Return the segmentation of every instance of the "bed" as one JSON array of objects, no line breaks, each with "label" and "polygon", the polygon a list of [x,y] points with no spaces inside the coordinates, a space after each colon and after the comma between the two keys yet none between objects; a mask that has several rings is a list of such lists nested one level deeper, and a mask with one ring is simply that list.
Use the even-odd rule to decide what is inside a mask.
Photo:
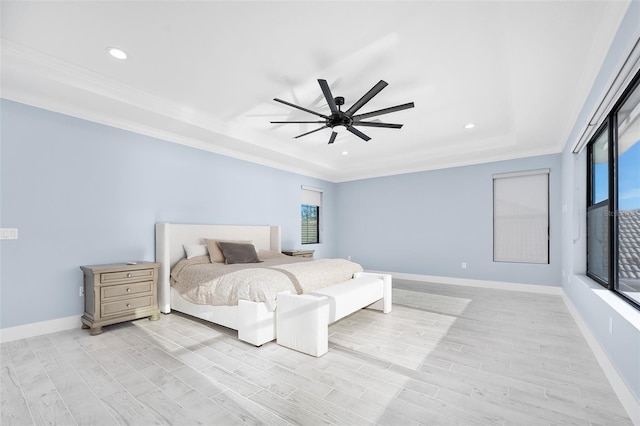
[{"label": "bed", "polygon": [[343,281],[325,288],[313,289],[304,294],[298,294],[294,291],[284,291],[277,293],[277,302],[254,301],[238,298],[236,306],[216,306],[191,302],[183,298],[171,284],[171,271],[179,262],[184,263],[185,246],[202,245],[206,239],[217,240],[251,241],[257,252],[281,253],[280,226],[268,226],[212,225],[156,223],[156,261],[161,263],[158,280],[158,294],[160,311],[164,313],[177,311],[236,330],[239,339],[257,346],[276,339],[280,344],[318,357],[327,351],[327,329],[329,324],[363,307],[371,307],[388,313],[391,309],[391,276],[358,272]]}]

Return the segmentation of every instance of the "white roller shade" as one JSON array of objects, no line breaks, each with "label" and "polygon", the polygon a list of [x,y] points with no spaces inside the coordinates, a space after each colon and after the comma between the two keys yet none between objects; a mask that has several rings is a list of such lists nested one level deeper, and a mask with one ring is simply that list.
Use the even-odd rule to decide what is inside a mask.
[{"label": "white roller shade", "polygon": [[513,262],[545,264],[549,262],[549,169],[493,175],[494,197],[494,262]]},{"label": "white roller shade", "polygon": [[312,205],[320,207],[322,202],[322,194],[323,190],[321,189],[305,186],[301,186],[301,204]]}]

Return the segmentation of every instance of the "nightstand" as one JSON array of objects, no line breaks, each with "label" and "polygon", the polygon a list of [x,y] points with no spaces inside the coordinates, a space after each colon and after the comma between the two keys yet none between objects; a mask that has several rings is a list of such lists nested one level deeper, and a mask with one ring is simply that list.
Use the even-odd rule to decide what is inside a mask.
[{"label": "nightstand", "polygon": [[314,250],[282,250],[282,253],[286,255],[297,257],[313,258]]},{"label": "nightstand", "polygon": [[96,335],[102,333],[103,326],[130,320],[148,317],[153,321],[158,320],[160,313],[157,300],[157,282],[159,263],[147,262],[137,262],[133,264],[116,264],[81,266],[84,276],[85,312],[81,319],[83,328],[90,329],[90,335]]}]

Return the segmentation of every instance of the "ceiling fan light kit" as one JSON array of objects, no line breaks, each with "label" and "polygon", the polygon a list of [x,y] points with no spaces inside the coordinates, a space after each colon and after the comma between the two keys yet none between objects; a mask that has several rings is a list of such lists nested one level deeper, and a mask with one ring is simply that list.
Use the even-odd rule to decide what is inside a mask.
[{"label": "ceiling fan light kit", "polygon": [[398,129],[402,128],[402,124],[385,123],[379,122],[361,121],[365,119],[415,107],[413,102],[386,108],[362,114],[354,115],[360,109],[389,84],[381,80],[347,110],[342,112],[341,108],[345,102],[344,96],[334,97],[326,80],[317,79],[331,112],[331,115],[322,114],[292,103],[276,98],[274,100],[289,106],[323,118],[323,120],[309,121],[271,121],[272,124],[289,124],[316,123],[325,125],[318,128],[294,137],[297,138],[328,128],[332,128],[332,133],[329,139],[329,144],[333,144],[338,134],[345,130],[357,136],[366,141],[372,139],[354,126],[358,126],[388,128]]}]

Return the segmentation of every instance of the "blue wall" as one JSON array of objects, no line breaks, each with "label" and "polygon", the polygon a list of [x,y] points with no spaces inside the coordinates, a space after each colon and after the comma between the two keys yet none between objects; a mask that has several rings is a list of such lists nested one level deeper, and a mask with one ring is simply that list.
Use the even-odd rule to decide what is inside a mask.
[{"label": "blue wall", "polygon": [[[341,219],[336,223],[339,243],[337,253],[339,257],[350,257],[369,269],[424,275],[559,286],[561,261],[560,250],[560,200],[561,158],[559,154],[521,159],[341,183],[337,190],[337,203],[341,212]],[[550,168],[550,265],[541,265],[493,262],[493,187],[492,174],[536,169]],[[466,262],[467,268],[462,270],[461,263]]]},{"label": "blue wall", "polygon": [[323,188],[323,244],[313,246],[319,258],[334,255],[333,214],[335,184],[242,161],[4,100],[1,104],[1,199],[0,227],[19,229],[19,240],[0,240],[0,328],[83,314],[83,306],[77,290],[83,282],[79,265],[154,259],[154,224],[158,222],[281,225],[283,247],[300,248],[300,185]]},{"label": "blue wall", "polygon": [[[557,285],[559,261],[556,239],[559,156],[547,156],[335,184],[195,149],[5,100],[1,104],[1,227],[19,229],[19,240],[1,240],[0,328],[83,314],[82,299],[77,293],[82,281],[79,265],[154,259],[154,222],[245,224],[281,224],[284,247],[300,248],[299,223],[300,185],[324,188],[322,244],[314,245],[317,257],[350,257],[368,269],[440,276]],[[492,263],[492,173],[551,167],[551,265]],[[461,270],[461,261],[469,265]]]}]

